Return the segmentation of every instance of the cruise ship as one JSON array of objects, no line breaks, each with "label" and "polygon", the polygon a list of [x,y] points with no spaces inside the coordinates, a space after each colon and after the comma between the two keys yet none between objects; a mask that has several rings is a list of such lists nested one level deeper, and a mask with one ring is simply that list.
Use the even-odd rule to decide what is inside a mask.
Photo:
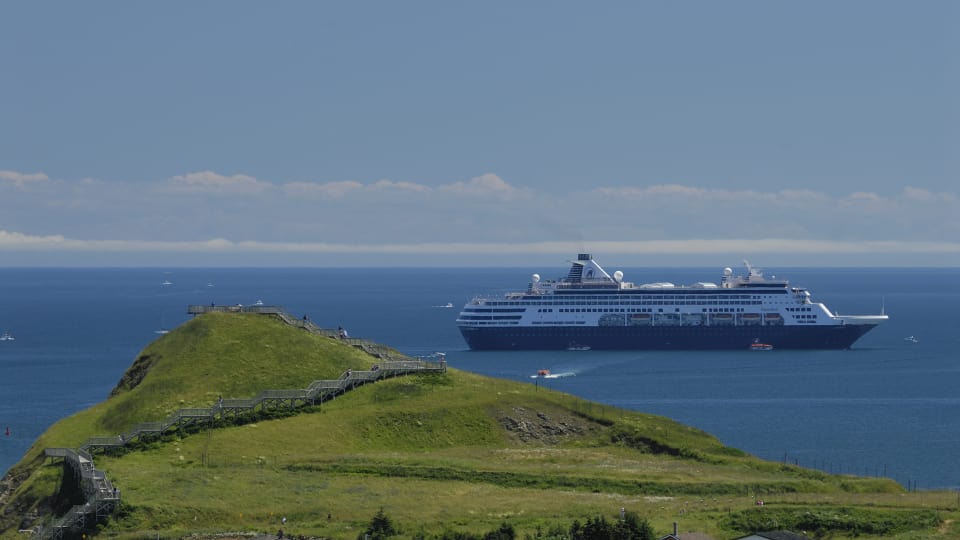
[{"label": "cruise ship", "polygon": [[888,319],[888,315],[840,315],[832,312],[822,303],[813,302],[807,289],[789,286],[786,280],[766,279],[762,272],[745,261],[745,274],[737,274],[730,268],[724,268],[719,284],[706,282],[684,285],[663,282],[637,285],[623,280],[623,272],[617,271],[611,276],[588,254],[579,254],[564,279],[542,280],[534,273],[526,290],[495,297],[476,297],[463,306],[456,323],[471,350],[565,350],[576,344],[576,350],[704,350],[712,349],[750,350],[753,343],[763,342],[775,349],[848,349],[868,331]]}]

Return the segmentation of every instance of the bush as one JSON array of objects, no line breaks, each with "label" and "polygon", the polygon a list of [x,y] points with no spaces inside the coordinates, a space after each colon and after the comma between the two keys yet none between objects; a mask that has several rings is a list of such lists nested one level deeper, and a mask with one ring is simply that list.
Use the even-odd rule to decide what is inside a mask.
[{"label": "bush", "polygon": [[778,528],[797,530],[819,531],[818,537],[828,532],[855,535],[888,536],[938,526],[941,521],[936,512],[931,510],[907,511],[879,509],[860,509],[837,507],[824,508],[778,509],[759,507],[755,509],[732,513],[723,523],[726,528],[746,532]]}]

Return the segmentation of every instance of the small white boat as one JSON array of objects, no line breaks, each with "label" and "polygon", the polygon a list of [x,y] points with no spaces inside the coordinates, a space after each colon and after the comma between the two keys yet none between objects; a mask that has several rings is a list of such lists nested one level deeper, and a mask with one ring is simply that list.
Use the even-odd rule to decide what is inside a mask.
[{"label": "small white boat", "polygon": [[0,341],[13,341],[16,339],[9,331],[5,331],[1,336],[0,334]]},{"label": "small white boat", "polygon": [[160,329],[155,331],[156,334],[164,335],[169,333],[169,330],[162,328]]},{"label": "small white boat", "polygon": [[917,338],[915,336],[911,335],[911,336],[906,337],[905,336],[904,341],[915,343],[917,343],[919,342]]},{"label": "small white boat", "polygon": [[756,338],[753,343],[752,342],[748,350],[755,351],[768,351],[773,349],[773,345],[759,342],[759,338]]},{"label": "small white boat", "polygon": [[583,345],[575,343],[576,342],[572,342],[567,346],[566,350],[571,351],[587,351],[591,349],[591,347],[587,345]]},{"label": "small white boat", "polygon": [[537,374],[529,376],[533,379],[555,379],[569,377],[576,375],[574,372],[552,373],[547,369],[539,369]]},{"label": "small white boat", "polygon": [[173,284],[172,282],[168,280],[164,280],[161,285],[164,286],[169,286]]}]

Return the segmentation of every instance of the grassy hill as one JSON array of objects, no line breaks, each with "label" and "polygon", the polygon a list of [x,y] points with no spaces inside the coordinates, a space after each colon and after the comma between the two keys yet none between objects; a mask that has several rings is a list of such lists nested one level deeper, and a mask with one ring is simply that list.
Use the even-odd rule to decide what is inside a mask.
[{"label": "grassy hill", "polygon": [[[677,520],[682,530],[704,530],[720,540],[758,529],[801,527],[827,534],[869,537],[960,537],[952,522],[958,513],[955,493],[907,493],[890,480],[834,475],[761,460],[725,446],[708,434],[664,418],[604,406],[530,384],[495,379],[451,369],[447,373],[399,377],[358,388],[320,406],[303,408],[299,414],[177,436],[116,455],[96,455],[96,466],[123,489],[123,510],[98,533],[104,537],[213,535],[227,531],[275,532],[285,516],[287,533],[354,539],[381,508],[402,530],[402,537],[430,537],[449,530],[485,533],[507,521],[523,536],[570,525],[573,521],[601,515],[613,520],[621,507],[637,513],[665,535]],[[334,379],[347,369],[367,369],[378,360],[342,342],[306,333],[265,315],[209,314],[192,320],[146,347],[105,402],[59,422],[44,434],[11,472],[17,488],[3,503],[0,538],[12,538],[23,515],[32,510],[44,512],[55,506],[62,466],[43,463],[44,447],[77,447],[90,435],[113,435],[139,422],[160,419],[180,407],[209,406],[219,397],[249,397],[264,389],[303,388],[315,379]]]}]

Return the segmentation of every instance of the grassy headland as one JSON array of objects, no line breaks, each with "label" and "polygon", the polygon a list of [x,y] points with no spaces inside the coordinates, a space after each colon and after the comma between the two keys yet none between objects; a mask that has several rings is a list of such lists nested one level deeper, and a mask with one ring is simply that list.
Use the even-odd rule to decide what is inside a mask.
[{"label": "grassy headland", "polygon": [[[116,455],[96,455],[96,466],[123,490],[123,510],[100,531],[100,536],[142,537],[146,531],[168,537],[236,531],[276,532],[282,515],[289,533],[353,539],[382,508],[408,537],[458,530],[482,534],[508,521],[523,536],[599,515],[613,519],[621,507],[638,513],[665,535],[677,520],[683,530],[700,530],[727,539],[753,530],[797,526],[840,537],[957,537],[955,493],[907,493],[891,480],[834,475],[759,459],[725,446],[706,433],[660,417],[604,406],[537,386],[486,377],[451,369],[445,374],[405,376],[368,385],[295,415],[170,437]],[[314,379],[334,379],[347,369],[367,369],[378,360],[341,342],[303,332],[264,315],[208,314],[192,320],[146,347],[105,402],[57,423],[37,441],[20,463],[11,470],[17,488],[3,504],[0,538],[13,538],[22,516],[32,510],[44,512],[54,506],[62,467],[44,463],[42,452],[45,447],[78,447],[88,436],[115,434],[141,421],[159,420],[180,407],[209,406],[219,397],[249,397],[264,389],[304,388]]]}]

